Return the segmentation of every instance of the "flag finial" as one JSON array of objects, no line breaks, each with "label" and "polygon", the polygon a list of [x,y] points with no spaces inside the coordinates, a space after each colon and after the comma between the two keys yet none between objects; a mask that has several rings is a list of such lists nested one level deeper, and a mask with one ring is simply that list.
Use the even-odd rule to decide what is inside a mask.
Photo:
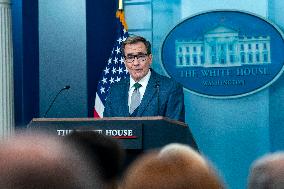
[{"label": "flag finial", "polygon": [[123,10],[123,0],[119,0],[119,4],[118,8],[119,10]]}]

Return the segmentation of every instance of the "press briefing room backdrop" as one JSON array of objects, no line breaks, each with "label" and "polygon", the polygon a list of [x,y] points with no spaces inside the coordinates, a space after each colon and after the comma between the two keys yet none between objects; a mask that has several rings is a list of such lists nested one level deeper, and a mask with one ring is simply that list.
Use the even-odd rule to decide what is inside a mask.
[{"label": "press briefing room backdrop", "polygon": [[[22,127],[34,117],[43,117],[56,93],[66,86],[71,88],[62,92],[48,113],[45,117],[92,117],[96,87],[103,68],[109,55],[115,39],[115,12],[117,8],[117,2],[113,0],[96,1],[90,0],[11,0],[12,19],[15,105],[15,117],[16,127]],[[280,74],[268,85],[250,94],[242,95],[232,98],[215,98],[208,95],[202,95],[185,86],[186,123],[190,126],[191,130],[201,152],[216,165],[218,172],[224,177],[227,184],[233,189],[245,188],[249,166],[254,159],[266,153],[283,149],[284,141],[284,102],[284,76]],[[219,10],[241,11],[251,14],[276,27],[281,36],[281,29],[284,25],[284,18],[281,13],[284,7],[284,2],[280,0],[225,0],[172,0],[168,1],[160,0],[124,0],[124,7],[129,33],[144,36],[153,43],[153,69],[163,75],[172,76],[170,66],[163,62],[163,52],[167,51],[167,40],[171,40],[178,26],[182,26],[185,20],[195,17],[201,13]],[[270,40],[271,49],[277,49]],[[225,18],[219,22],[228,23]],[[229,29],[225,27],[221,27],[222,31]],[[192,40],[199,41],[198,36]],[[198,22],[198,19],[189,22]],[[188,33],[192,32],[189,26]]]}]

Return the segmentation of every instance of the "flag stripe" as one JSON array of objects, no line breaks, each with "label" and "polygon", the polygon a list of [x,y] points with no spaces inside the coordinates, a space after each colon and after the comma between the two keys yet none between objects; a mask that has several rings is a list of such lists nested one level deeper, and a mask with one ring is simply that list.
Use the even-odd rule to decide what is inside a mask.
[{"label": "flag stripe", "polygon": [[95,105],[94,117],[103,117],[104,105],[101,100],[97,93],[96,92]]}]

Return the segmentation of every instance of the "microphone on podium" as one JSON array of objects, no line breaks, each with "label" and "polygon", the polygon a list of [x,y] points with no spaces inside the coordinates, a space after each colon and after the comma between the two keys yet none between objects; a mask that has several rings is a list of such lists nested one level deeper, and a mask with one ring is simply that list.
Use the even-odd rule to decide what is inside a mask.
[{"label": "microphone on podium", "polygon": [[71,88],[69,87],[71,86],[67,85],[59,91],[53,99],[45,113],[43,117],[44,118],[45,118],[53,105],[55,101],[59,95],[63,90],[68,90]]}]

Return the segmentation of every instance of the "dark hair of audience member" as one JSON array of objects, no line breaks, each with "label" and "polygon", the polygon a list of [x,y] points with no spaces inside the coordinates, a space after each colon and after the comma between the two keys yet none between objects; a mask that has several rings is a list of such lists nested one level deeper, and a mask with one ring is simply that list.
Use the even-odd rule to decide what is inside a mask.
[{"label": "dark hair of audience member", "polygon": [[211,168],[203,158],[191,149],[190,150],[179,150],[179,152],[170,152],[166,151],[160,152],[150,152],[138,158],[130,167],[127,171],[122,181],[121,185],[121,189],[190,189],[220,189],[224,188],[223,184],[212,168]]},{"label": "dark hair of audience member", "polygon": [[250,174],[248,178],[248,189],[283,189],[284,187],[284,152],[277,152],[275,153],[266,155],[258,159],[254,162],[252,163],[250,171]]},{"label": "dark hair of audience member", "polygon": [[66,143],[60,138],[37,133],[35,134],[23,134],[23,133],[15,136],[6,141],[2,142],[0,145],[0,188],[11,189],[61,189],[65,188],[72,189],[94,189],[100,187],[99,180],[96,178],[94,170],[90,169],[88,160],[81,157],[79,152],[74,149]]},{"label": "dark hair of audience member", "polygon": [[103,135],[96,132],[90,131],[76,131],[65,137],[71,142],[78,148],[84,151],[84,155],[91,157],[94,163],[93,168],[98,170],[100,178],[107,184],[107,188],[117,188],[117,181],[121,174],[122,166],[124,162],[125,152],[118,143],[118,142],[111,138]]}]

